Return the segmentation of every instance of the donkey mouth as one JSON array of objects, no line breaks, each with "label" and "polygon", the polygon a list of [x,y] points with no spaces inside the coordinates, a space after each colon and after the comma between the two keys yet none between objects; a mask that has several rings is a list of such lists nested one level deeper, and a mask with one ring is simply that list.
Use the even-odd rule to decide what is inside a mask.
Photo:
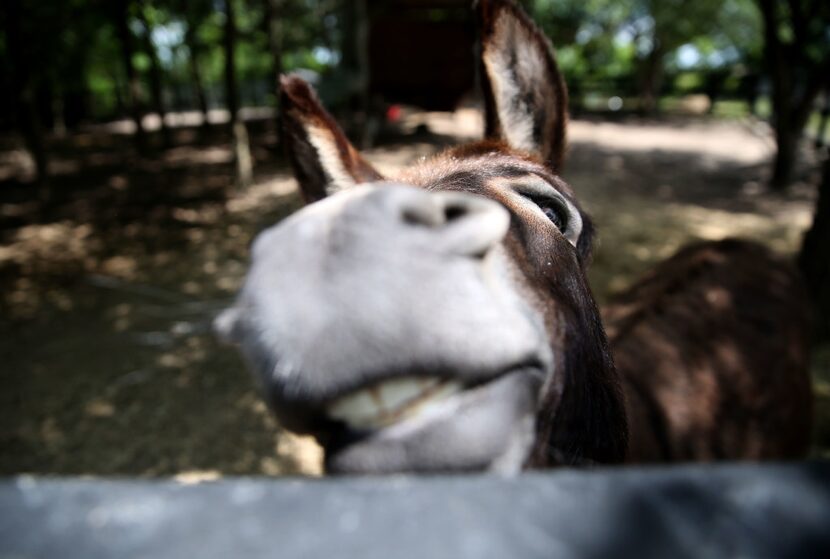
[{"label": "donkey mouth", "polygon": [[543,369],[534,365],[511,368],[497,375],[468,382],[436,376],[405,376],[369,384],[331,399],[320,410],[327,419],[314,434],[325,449],[327,472],[335,474],[350,474],[473,470],[490,469],[508,472],[518,471],[529,448],[537,398],[545,377]]},{"label": "donkey mouth", "polygon": [[540,358],[530,357],[505,368],[482,375],[471,375],[461,378],[457,375],[413,374],[378,379],[352,388],[329,399],[321,408],[326,418],[342,425],[354,433],[373,433],[421,416],[428,416],[438,408],[445,407],[445,403],[473,393],[503,378],[518,373],[532,371],[539,378],[543,378],[546,367]]},{"label": "donkey mouth", "polygon": [[343,423],[351,429],[362,431],[376,431],[416,416],[426,408],[463,391],[466,387],[462,382],[436,377],[405,377],[378,382],[336,398],[326,406],[325,411],[329,418]]}]

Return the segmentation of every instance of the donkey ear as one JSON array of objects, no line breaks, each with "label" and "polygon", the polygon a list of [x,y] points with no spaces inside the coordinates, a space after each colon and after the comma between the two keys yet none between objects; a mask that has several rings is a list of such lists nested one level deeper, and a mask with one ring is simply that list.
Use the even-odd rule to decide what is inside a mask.
[{"label": "donkey ear", "polygon": [[282,124],[288,154],[304,197],[309,204],[340,190],[348,188],[360,183],[381,180],[382,176],[367,162],[362,158],[332,117],[322,106],[310,85],[296,75],[280,76],[280,105],[282,113]]},{"label": "donkey ear", "polygon": [[512,148],[533,153],[558,171],[561,167],[565,143],[567,112],[567,90],[558,68],[550,42],[525,13],[513,0],[478,0],[478,13],[481,48],[481,75],[485,101],[487,137],[502,139]]}]

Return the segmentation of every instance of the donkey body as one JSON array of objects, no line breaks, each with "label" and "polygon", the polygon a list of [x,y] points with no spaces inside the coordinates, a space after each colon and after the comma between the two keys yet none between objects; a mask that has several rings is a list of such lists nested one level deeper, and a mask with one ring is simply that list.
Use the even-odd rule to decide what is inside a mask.
[{"label": "donkey body", "polygon": [[725,459],[790,459],[804,456],[809,446],[812,411],[806,342],[809,338],[807,301],[794,267],[758,244],[734,240],[691,245],[663,263],[604,309],[604,317],[614,360],[625,387],[627,415],[632,430],[627,459],[632,462],[683,461]]},{"label": "donkey body", "polygon": [[803,306],[797,281],[788,268],[761,248],[747,244],[698,246],[666,263],[609,309],[610,345],[585,276],[592,245],[593,225],[560,175],[565,143],[567,94],[549,42],[512,0],[481,0],[478,5],[487,141],[450,149],[393,177],[384,177],[361,158],[305,82],[295,77],[282,78],[282,104],[287,149],[308,206],[261,235],[253,245],[251,270],[235,305],[217,319],[218,330],[241,345],[275,413],[287,428],[315,434],[325,449],[327,469],[336,473],[488,469],[505,472],[556,465],[690,459],[790,457],[803,452],[809,427],[809,387],[805,371]]}]

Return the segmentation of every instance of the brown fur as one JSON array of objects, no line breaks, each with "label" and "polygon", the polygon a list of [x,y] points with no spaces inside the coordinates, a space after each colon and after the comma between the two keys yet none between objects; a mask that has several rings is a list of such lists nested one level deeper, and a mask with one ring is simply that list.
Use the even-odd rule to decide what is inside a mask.
[{"label": "brown fur", "polygon": [[738,459],[798,458],[805,455],[810,441],[811,399],[805,342],[808,338],[806,299],[793,267],[758,244],[729,240],[689,246],[661,265],[605,309],[605,320],[614,357],[625,387],[631,434],[629,461],[638,462]]}]

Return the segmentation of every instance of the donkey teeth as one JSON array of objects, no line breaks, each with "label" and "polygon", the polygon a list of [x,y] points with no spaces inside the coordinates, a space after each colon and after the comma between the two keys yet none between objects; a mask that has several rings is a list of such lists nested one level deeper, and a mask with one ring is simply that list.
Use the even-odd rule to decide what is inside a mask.
[{"label": "donkey teeth", "polygon": [[462,390],[462,384],[452,381],[443,381],[437,378],[417,378],[392,379],[338,398],[326,409],[331,418],[342,421],[355,428],[377,428],[387,426],[415,413],[425,404],[454,394]]},{"label": "donkey teeth", "polygon": [[405,379],[396,379],[384,382],[377,386],[380,396],[381,405],[384,410],[388,412],[396,410],[440,383],[440,379],[436,378],[421,378]]}]

